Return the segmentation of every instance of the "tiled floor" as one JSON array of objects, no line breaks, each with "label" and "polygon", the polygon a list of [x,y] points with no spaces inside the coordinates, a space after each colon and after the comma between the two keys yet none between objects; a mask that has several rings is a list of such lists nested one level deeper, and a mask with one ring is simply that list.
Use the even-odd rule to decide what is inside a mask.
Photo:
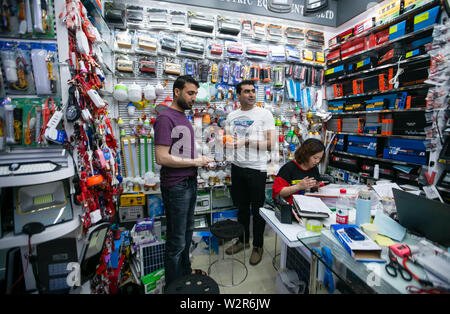
[{"label": "tiled floor", "polygon": [[[219,284],[221,294],[276,294],[276,275],[280,260],[279,254],[281,245],[280,238],[275,236],[273,230],[266,226],[264,244],[264,251],[262,260],[258,265],[254,266],[249,264],[249,260],[252,250],[252,246],[245,250],[245,262],[248,272],[246,279],[241,283],[233,287],[226,287],[221,285],[228,285],[232,282],[231,269],[231,263],[227,262],[220,264],[214,264],[211,270],[210,276]],[[192,269],[201,269],[207,272],[208,270],[210,257],[206,254],[194,254],[192,258]],[[234,274],[234,282],[237,283],[246,275],[242,265],[236,262],[233,264]],[[244,252],[242,251],[234,256],[237,259],[243,262]],[[223,246],[219,246],[219,257],[222,257]],[[211,255],[212,262],[218,258],[218,255]],[[231,243],[225,243],[225,249],[229,247]],[[225,258],[230,257],[225,254]]]}]

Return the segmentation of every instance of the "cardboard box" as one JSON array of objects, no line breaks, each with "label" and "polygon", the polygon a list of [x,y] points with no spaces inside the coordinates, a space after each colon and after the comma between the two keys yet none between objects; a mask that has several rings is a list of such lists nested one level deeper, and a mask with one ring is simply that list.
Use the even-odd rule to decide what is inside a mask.
[{"label": "cardboard box", "polygon": [[[346,225],[334,224],[330,226],[332,232],[350,255],[353,257],[356,262],[378,262],[383,263],[386,261],[380,257],[382,252],[382,248],[371,239],[355,225]],[[360,233],[364,236],[365,240],[356,241],[351,239],[346,232],[345,229],[350,227],[354,228]]]}]

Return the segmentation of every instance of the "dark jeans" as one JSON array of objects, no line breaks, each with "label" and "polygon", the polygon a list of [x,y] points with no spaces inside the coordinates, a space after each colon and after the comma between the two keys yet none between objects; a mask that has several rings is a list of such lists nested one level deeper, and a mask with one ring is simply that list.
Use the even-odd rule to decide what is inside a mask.
[{"label": "dark jeans", "polygon": [[166,238],[165,261],[165,276],[166,286],[180,277],[190,274],[191,270],[191,265],[189,257],[189,251],[192,239],[194,224],[194,210],[196,202],[197,190],[197,181],[195,177],[189,177],[177,185],[169,187],[161,187],[163,201],[166,218]]},{"label": "dark jeans", "polygon": [[[242,168],[232,164],[231,175],[232,181],[231,192],[234,205],[238,208],[238,222],[244,226],[245,230],[245,242],[249,242],[250,209],[253,216],[253,246],[263,248],[265,221],[259,214],[259,208],[264,205],[265,198],[266,172],[263,172],[248,168]],[[244,238],[240,236],[240,241],[244,243]]]}]

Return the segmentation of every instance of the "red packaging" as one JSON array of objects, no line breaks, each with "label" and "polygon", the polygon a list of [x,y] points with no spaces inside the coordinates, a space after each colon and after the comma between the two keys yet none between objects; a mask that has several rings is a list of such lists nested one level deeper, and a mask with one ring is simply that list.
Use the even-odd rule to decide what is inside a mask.
[{"label": "red packaging", "polygon": [[354,34],[355,36],[360,34],[374,27],[374,18],[371,18],[366,20],[361,23],[357,24],[354,28]]},{"label": "red packaging", "polygon": [[360,38],[344,43],[341,47],[341,58],[344,58],[352,55],[358,52],[362,51],[366,49],[366,39],[364,38]]}]

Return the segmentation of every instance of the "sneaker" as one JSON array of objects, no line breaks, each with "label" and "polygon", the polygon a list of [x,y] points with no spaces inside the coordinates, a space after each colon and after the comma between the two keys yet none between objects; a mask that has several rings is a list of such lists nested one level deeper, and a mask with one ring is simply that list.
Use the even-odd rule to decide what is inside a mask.
[{"label": "sneaker", "polygon": [[249,261],[251,265],[256,265],[261,261],[263,253],[263,248],[254,247]]},{"label": "sneaker", "polygon": [[[226,254],[229,255],[235,254],[243,250],[244,248],[244,243],[240,241],[237,242],[225,250]],[[245,246],[245,248],[250,248],[250,244],[248,243],[246,243]]]}]

